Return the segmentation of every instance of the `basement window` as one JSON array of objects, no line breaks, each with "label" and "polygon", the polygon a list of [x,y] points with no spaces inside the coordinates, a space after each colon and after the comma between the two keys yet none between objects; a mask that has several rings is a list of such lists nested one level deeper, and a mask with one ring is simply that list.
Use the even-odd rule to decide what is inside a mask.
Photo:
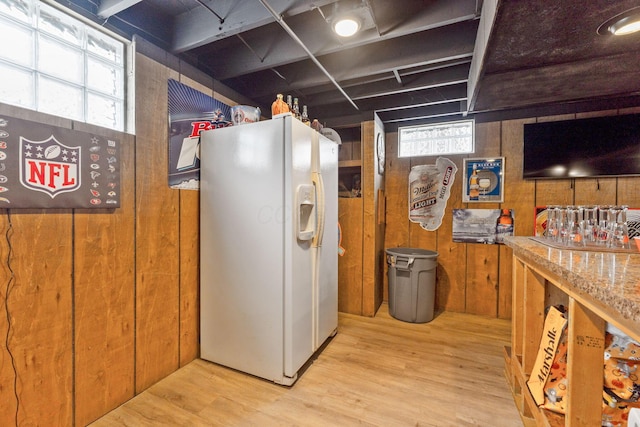
[{"label": "basement window", "polygon": [[126,104],[125,81],[127,77],[125,55],[129,44],[86,21],[78,19],[48,4],[35,0],[2,0],[0,4],[0,34],[4,35],[0,47],[0,102],[80,121],[120,131],[125,129]]},{"label": "basement window", "polygon": [[463,120],[461,121],[456,121],[433,124],[399,128],[398,143],[398,157],[410,157],[443,155],[464,154],[473,153],[475,144],[474,139],[474,120]]}]

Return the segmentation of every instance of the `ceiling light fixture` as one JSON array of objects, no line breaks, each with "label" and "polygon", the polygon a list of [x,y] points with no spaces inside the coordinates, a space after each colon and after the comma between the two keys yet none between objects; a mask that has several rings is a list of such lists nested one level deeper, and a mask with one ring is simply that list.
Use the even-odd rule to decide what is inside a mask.
[{"label": "ceiling light fixture", "polygon": [[601,24],[598,28],[597,33],[601,35],[614,35],[618,36],[630,34],[640,31],[640,8],[636,7],[614,17]]},{"label": "ceiling light fixture", "polygon": [[349,16],[345,16],[337,19],[333,24],[333,29],[336,34],[342,37],[350,37],[357,33],[360,28],[360,20],[354,17]]}]

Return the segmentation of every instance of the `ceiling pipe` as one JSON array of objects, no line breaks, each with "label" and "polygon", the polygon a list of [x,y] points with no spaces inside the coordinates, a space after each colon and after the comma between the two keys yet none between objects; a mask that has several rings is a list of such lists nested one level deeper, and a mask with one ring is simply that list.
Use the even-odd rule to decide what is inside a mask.
[{"label": "ceiling pipe", "polygon": [[279,24],[292,38],[296,42],[303,48],[309,57],[329,79],[334,85],[351,104],[356,110],[360,110],[355,103],[338,83],[300,39],[290,27],[286,24],[281,16],[264,0],[259,0],[262,4],[276,20]]}]

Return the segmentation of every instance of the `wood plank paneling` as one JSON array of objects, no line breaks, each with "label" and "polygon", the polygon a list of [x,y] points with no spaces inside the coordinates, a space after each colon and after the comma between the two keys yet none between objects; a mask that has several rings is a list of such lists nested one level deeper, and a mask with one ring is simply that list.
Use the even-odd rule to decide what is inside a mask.
[{"label": "wood plank paneling", "polygon": [[594,179],[586,178],[581,178],[574,181],[575,190],[574,205],[605,205],[616,204],[617,182],[616,178],[598,178]]},{"label": "wood plank paneling", "polygon": [[166,113],[168,107],[167,88],[168,70],[146,57],[136,54],[136,103],[138,110],[136,117],[136,342],[136,392],[140,392],[178,368],[179,364],[179,237],[179,192],[168,188],[167,155],[168,130]]},{"label": "wood plank paneling", "polygon": [[446,156],[455,163],[458,169],[453,184],[450,189],[450,194],[442,224],[437,231],[437,239],[438,265],[436,275],[436,295],[435,308],[439,311],[465,312],[466,275],[467,267],[465,260],[467,255],[467,244],[454,242],[452,237],[453,231],[453,209],[458,209],[462,207],[462,156]]},{"label": "wood plank paneling", "polygon": [[[528,120],[514,120],[501,122],[501,147],[502,155],[505,159],[505,191],[503,208],[512,209],[514,217],[514,234],[519,235],[533,235],[534,225],[535,181],[522,179],[523,152],[522,148],[524,131],[524,124],[534,122],[533,118]],[[510,318],[512,311],[511,279],[512,275],[512,251],[508,246],[500,245],[499,262],[498,317],[503,318]]]},{"label": "wood plank paneling", "polygon": [[[46,422],[52,425],[73,425],[73,340],[72,321],[73,317],[72,244],[73,217],[71,210],[45,210],[11,210],[12,233],[9,240],[12,252],[10,263],[15,275],[11,283],[7,304],[11,325],[8,341],[8,346],[14,358],[17,378],[18,412],[17,418],[20,425],[38,425]],[[13,392],[13,380],[7,384],[11,396],[8,400],[9,411],[15,411]]]},{"label": "wood plank paneling", "polygon": [[640,191],[638,191],[639,181],[638,177],[621,177],[617,179],[617,204],[624,204],[630,207],[635,208],[640,208]]},{"label": "wood plank paneling", "polygon": [[[410,167],[410,159],[397,157],[398,149],[397,132],[386,134],[385,143],[386,147],[385,170],[385,178],[386,214],[385,223],[385,248],[400,247],[409,247],[408,195],[408,171]],[[384,300],[388,300],[388,268],[385,255],[384,274]]]},{"label": "wood plank paneling", "polygon": [[383,153],[378,153],[378,144],[377,139],[379,134],[383,139],[385,136],[384,125],[376,114],[375,119],[373,146],[374,156],[373,173],[375,177],[376,184],[375,201],[374,205],[375,213],[375,220],[372,226],[375,230],[375,287],[373,311],[369,311],[372,317],[381,305],[384,299],[384,276],[386,263],[385,244],[386,217],[385,213],[386,205],[384,173],[384,168],[381,173],[379,166],[380,156],[386,156],[386,147]]},{"label": "wood plank paneling", "polygon": [[378,220],[378,200],[379,190],[383,188],[383,176],[378,173],[377,154],[375,139],[377,132],[382,132],[382,124],[372,120],[361,123],[362,143],[362,168],[363,212],[363,289],[362,314],[366,316],[373,316],[382,302],[383,290],[383,264],[384,226]]},{"label": "wood plank paneling", "polygon": [[375,312],[376,280],[377,272],[376,265],[377,261],[376,248],[376,217],[377,211],[375,201],[380,182],[376,177],[377,174],[375,170],[374,121],[366,121],[361,124],[362,156],[362,171],[361,175],[362,183],[363,218],[363,240],[362,263],[362,314],[366,316],[373,316]]},{"label": "wood plank paneling", "polygon": [[[13,363],[9,350],[5,347],[6,343],[0,347],[0,386],[0,402],[4,402],[0,407],[0,424],[8,424],[13,421],[18,407],[18,402],[14,393],[15,375],[13,368]],[[12,273],[10,265],[6,260],[9,260],[10,249],[4,237],[12,234],[8,234],[9,228],[9,219],[7,214],[8,210],[2,209],[0,212],[0,231],[2,238],[2,242],[0,245],[0,259],[5,261],[0,263],[0,276],[2,279],[0,286],[0,301],[8,303],[7,299],[7,292],[10,293],[13,286]],[[6,309],[10,305],[7,304],[0,315],[0,337],[5,341],[9,333]]]},{"label": "wood plank paneling", "polygon": [[[599,374],[594,376],[594,372],[600,373],[605,344],[605,333],[606,321],[570,297],[568,307],[569,315],[567,331],[567,369],[566,376],[568,385],[566,398],[567,418],[568,424],[572,426],[591,426],[595,420],[601,421],[602,417],[602,399],[603,381]],[[570,387],[573,385],[579,385],[579,387]]]},{"label": "wood plank paneling", "polygon": [[180,190],[180,284],[180,345],[179,352],[180,366],[184,366],[199,356],[199,318],[199,241],[199,191]]},{"label": "wood plank paneling", "polygon": [[83,125],[83,130],[119,139],[120,145],[120,188],[121,208],[103,211],[89,210],[75,210],[74,245],[75,371],[82,374],[76,375],[75,390],[76,425],[85,425],[118,406],[134,396],[134,304],[135,298],[134,249],[134,158],[135,145],[133,136],[123,139],[121,134]]},{"label": "wood plank paneling", "polygon": [[[0,316],[0,331],[4,331],[0,356],[0,425],[37,425],[46,422],[55,425],[71,425],[73,421],[73,345],[72,322],[73,317],[72,246],[73,214],[71,210],[60,210],[2,209],[4,235],[2,239],[2,294],[5,305]],[[71,129],[72,121],[0,103],[0,114]]]},{"label": "wood plank paneling", "polygon": [[363,295],[362,284],[362,255],[363,241],[362,237],[363,215],[362,198],[338,198],[339,221],[342,232],[342,246],[345,250],[344,255],[338,258],[339,267],[338,308],[340,312],[356,314],[362,314]]},{"label": "wood plank paneling", "polygon": [[[467,244],[467,271],[466,275],[465,312],[470,313],[491,316],[497,316],[498,298],[499,264],[499,245]],[[500,122],[476,124],[476,150],[474,155],[469,157],[490,158],[501,156],[501,126]],[[496,203],[468,203],[468,209],[496,209],[501,207]],[[505,181],[505,192],[507,186]]]},{"label": "wood plank paneling", "polygon": [[[180,302],[180,338],[179,357],[180,367],[185,365],[199,356],[199,329],[200,325],[199,306],[199,276],[200,254],[199,250],[200,244],[199,236],[200,214],[199,191],[187,190],[180,190],[179,232],[180,274],[179,284]],[[180,81],[185,84],[201,92],[213,97],[217,96],[213,90],[181,75]]]}]

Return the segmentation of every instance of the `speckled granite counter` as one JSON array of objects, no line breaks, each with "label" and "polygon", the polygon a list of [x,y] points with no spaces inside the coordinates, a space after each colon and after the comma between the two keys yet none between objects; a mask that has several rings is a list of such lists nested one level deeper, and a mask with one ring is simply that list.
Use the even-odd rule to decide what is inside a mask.
[{"label": "speckled granite counter", "polygon": [[606,320],[613,323],[637,340],[640,340],[640,253],[625,253],[582,251],[550,247],[529,237],[505,237],[505,244],[512,248],[514,255],[562,289],[568,294]]}]

